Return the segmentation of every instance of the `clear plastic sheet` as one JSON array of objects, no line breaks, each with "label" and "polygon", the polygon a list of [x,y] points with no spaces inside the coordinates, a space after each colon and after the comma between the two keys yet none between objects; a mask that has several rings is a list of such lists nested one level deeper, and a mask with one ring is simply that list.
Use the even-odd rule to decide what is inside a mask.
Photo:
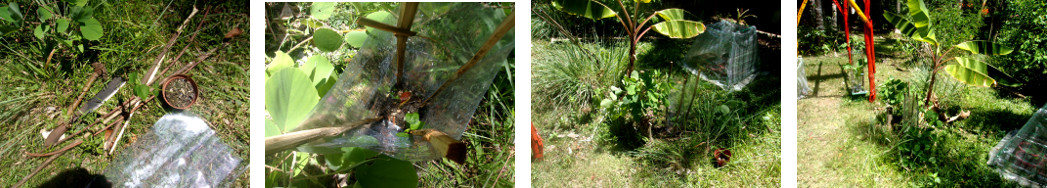
[{"label": "clear plastic sheet", "polygon": [[245,168],[240,168],[241,158],[232,155],[231,148],[222,142],[204,120],[192,114],[183,112],[164,115],[158,120],[149,133],[139,137],[137,141],[120,152],[106,170],[105,175],[110,182],[117,187],[221,187],[236,179],[238,175]]},{"label": "clear plastic sheet", "polygon": [[[412,28],[420,37],[409,37],[405,54],[403,89],[411,92],[413,96],[424,98],[431,95],[476,53],[506,16],[503,9],[485,6],[479,3],[421,3]],[[306,120],[296,130],[341,126],[378,116],[391,105],[395,106],[395,102],[388,101],[389,95],[394,95],[396,42],[391,33],[379,32],[371,34],[358,53],[345,69],[329,92],[322,98]],[[418,110],[425,129],[437,129],[456,139],[460,139],[481,100],[501,67],[505,65],[505,59],[513,49],[513,31],[509,31],[477,64],[451,83],[425,106]],[[360,147],[380,152],[399,159],[415,161],[438,159],[442,156],[418,136],[400,137],[395,135],[407,127],[392,121],[382,120],[354,128],[342,135],[311,142],[299,147],[299,151],[323,154],[339,153],[343,147]]]},{"label": "clear plastic sheet", "polygon": [[1047,126],[1047,105],[1039,109],[1021,129],[1016,132],[1012,131],[1007,136],[1002,139],[1000,143],[991,150],[987,164],[998,172],[1003,178],[1015,181],[1025,186],[1036,187],[1040,187],[1047,183]]},{"label": "clear plastic sheet", "polygon": [[694,38],[694,43],[681,64],[684,69],[694,74],[700,74],[702,79],[706,80],[727,90],[739,91],[755,78],[759,60],[757,39],[755,26],[744,26],[722,20],[716,23],[707,25],[706,31]]},{"label": "clear plastic sheet", "polygon": [[808,95],[812,92],[812,90],[809,86],[806,78],[805,67],[803,62],[802,57],[797,57],[797,71],[798,95],[798,99],[802,99]]}]

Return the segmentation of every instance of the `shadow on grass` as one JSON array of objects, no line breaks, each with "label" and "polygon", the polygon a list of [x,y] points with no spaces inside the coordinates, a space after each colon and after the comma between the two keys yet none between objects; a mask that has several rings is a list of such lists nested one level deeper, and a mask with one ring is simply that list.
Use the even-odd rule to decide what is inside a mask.
[{"label": "shadow on grass", "polygon": [[44,188],[75,187],[100,188],[106,188],[113,187],[111,183],[107,180],[105,176],[98,174],[92,174],[85,169],[80,167],[65,170],[37,187]]}]

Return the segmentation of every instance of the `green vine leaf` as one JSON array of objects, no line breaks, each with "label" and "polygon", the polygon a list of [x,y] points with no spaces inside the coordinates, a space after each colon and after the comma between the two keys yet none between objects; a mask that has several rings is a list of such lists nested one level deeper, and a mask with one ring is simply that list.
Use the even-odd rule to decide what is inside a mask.
[{"label": "green vine leaf", "polygon": [[310,12],[312,17],[320,20],[325,20],[331,17],[337,5],[333,2],[313,2],[310,8]]},{"label": "green vine leaf", "polygon": [[83,37],[88,40],[99,40],[103,34],[103,27],[95,18],[91,17],[91,18],[85,20],[81,20],[82,24],[83,24],[80,29]]},{"label": "green vine leaf", "polygon": [[313,42],[316,47],[322,51],[329,52],[334,51],[341,47],[343,41],[342,36],[335,31],[325,28],[316,30],[313,34]]},{"label": "green vine leaf", "polygon": [[333,73],[334,68],[330,61],[324,56],[317,55],[308,58],[306,62],[299,67],[302,71],[308,75],[312,81],[314,85],[319,85]]},{"label": "green vine leaf", "polygon": [[287,54],[281,51],[277,51],[271,62],[270,62],[266,71],[270,74],[275,74],[275,72],[279,71],[284,68],[291,67],[294,65],[294,60]]}]

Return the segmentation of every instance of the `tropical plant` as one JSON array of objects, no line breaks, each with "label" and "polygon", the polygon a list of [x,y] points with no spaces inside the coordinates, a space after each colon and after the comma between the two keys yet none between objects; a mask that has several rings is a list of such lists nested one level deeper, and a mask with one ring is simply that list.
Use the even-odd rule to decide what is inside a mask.
[{"label": "tropical plant", "polygon": [[[653,29],[660,34],[673,38],[680,39],[692,38],[705,31],[705,25],[699,22],[685,19],[686,10],[674,8],[659,10],[652,13],[641,21],[639,9],[640,5],[650,3],[650,0],[635,0],[631,14],[622,0],[616,0],[620,8],[618,11],[612,9],[600,1],[592,0],[552,0],[551,5],[561,11],[571,14],[595,20],[613,17],[617,18],[627,33],[630,44],[629,57],[629,62],[623,75],[627,75],[633,71],[636,58],[636,47],[642,37],[649,31]],[[649,26],[646,24],[652,20],[658,21],[660,17],[662,21]]]},{"label": "tropical plant", "polygon": [[[274,56],[269,58],[266,73],[266,110],[269,116],[266,120],[266,153],[287,169],[270,170],[266,175],[268,185],[325,185],[316,181],[316,176],[307,175],[305,164],[328,167],[323,173],[351,174],[357,186],[374,187],[417,187],[418,175],[411,162],[393,157],[398,155],[386,154],[360,147],[334,146],[321,152],[296,152],[285,152],[311,141],[340,135],[362,124],[378,121],[380,118],[366,118],[356,122],[348,122],[344,125],[335,124],[329,127],[310,127],[309,117],[318,104],[321,96],[325,96],[337,80],[338,71],[326,56],[332,54],[343,53],[343,41],[353,47],[357,47],[368,41],[384,40],[395,34],[397,43],[395,66],[396,78],[403,79],[406,37],[424,33],[410,31],[416,14],[428,13],[429,9],[449,10],[447,4],[433,4],[424,8],[419,8],[419,3],[400,3],[400,23],[396,24],[391,13],[383,11],[373,12],[355,22],[368,27],[360,29],[338,31],[323,22],[340,5],[331,3],[313,3],[308,6],[311,10],[309,16],[296,19],[308,28],[301,33],[312,34],[308,38],[289,50],[293,51],[307,42],[312,42],[304,54],[313,54],[309,57],[297,59],[282,51],[276,51]],[[402,120],[406,126],[402,132],[398,132],[395,136],[423,139],[431,143],[435,151],[451,156],[449,147],[461,150],[464,156],[464,145],[446,134],[432,129],[424,129],[425,123],[418,112],[411,112],[403,107],[407,104],[419,112],[438,94],[445,90],[445,86],[452,83],[484,58],[487,52],[495,46],[511,29],[514,23],[512,13],[507,11],[506,19],[485,29],[490,36],[467,42],[484,42],[475,55],[454,72],[440,79],[446,79],[439,88],[426,96],[412,97],[409,85],[397,79],[397,85],[377,87],[377,93],[400,105],[392,105],[396,112],[383,112],[383,118]],[[313,115],[311,120],[325,121],[338,118]],[[418,36],[430,41],[439,42],[440,36]],[[446,157],[462,164],[465,158]],[[365,88],[371,82],[359,82]],[[355,101],[349,100],[345,105],[350,106]],[[509,53],[502,49],[501,54]],[[443,58],[461,58],[457,57],[438,57]]]},{"label": "tropical plant", "polygon": [[909,9],[908,18],[892,13],[884,13],[884,17],[905,35],[915,40],[923,42],[932,46],[929,53],[933,63],[926,93],[923,103],[925,107],[938,108],[937,101],[932,101],[937,72],[944,69],[952,78],[969,85],[987,87],[995,86],[997,82],[993,76],[1002,76],[1000,75],[990,75],[990,71],[999,72],[978,58],[965,56],[961,57],[954,56],[951,52],[955,49],[960,49],[974,54],[993,55],[1006,55],[1012,52],[1011,48],[987,41],[977,40],[963,42],[944,48],[935,35],[935,30],[930,13],[922,0],[909,0],[907,4]]},{"label": "tropical plant", "polygon": [[[618,123],[630,122],[636,125],[627,126],[633,130],[618,132],[621,133],[642,133],[649,138],[653,137],[651,129],[654,124],[658,124],[659,117],[655,114],[666,114],[664,107],[669,93],[673,87],[672,82],[665,82],[657,79],[663,78],[662,72],[656,70],[652,70],[641,73],[634,71],[622,80],[622,84],[623,88],[612,86],[606,96],[600,102],[601,109],[605,109],[608,115],[608,119],[612,119],[612,123],[616,119],[622,119],[628,121],[621,121]],[[622,134],[613,134],[617,137],[622,136],[629,136]]]}]

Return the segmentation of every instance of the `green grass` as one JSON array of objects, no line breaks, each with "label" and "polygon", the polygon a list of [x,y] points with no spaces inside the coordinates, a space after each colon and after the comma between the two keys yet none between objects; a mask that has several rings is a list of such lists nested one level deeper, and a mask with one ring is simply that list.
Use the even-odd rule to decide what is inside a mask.
[{"label": "green grass", "polygon": [[[606,95],[595,88],[604,88],[616,85],[620,75],[593,73],[615,69],[597,65],[572,44],[564,42],[554,43],[538,40],[533,42],[532,52],[534,105],[532,113],[534,125],[545,140],[544,158],[532,163],[532,184],[536,187],[574,187],[695,186],[751,185],[775,187],[780,185],[780,90],[776,89],[780,82],[776,74],[758,77],[745,91],[729,93],[709,83],[696,84],[693,79],[687,85],[688,92],[685,96],[696,96],[691,108],[694,119],[674,128],[671,135],[663,135],[638,141],[640,145],[636,148],[618,146],[626,143],[620,138],[616,141],[606,142],[609,120],[587,95]],[[669,64],[681,50],[655,50],[683,44],[663,41],[639,43],[637,70],[657,70],[673,73],[672,80],[667,77],[655,78],[662,82],[675,82],[678,86],[668,98],[676,105],[684,81],[683,72]],[[627,62],[612,52],[627,52],[627,45],[597,41],[582,44],[602,58]],[[727,147],[734,155],[727,167],[715,168],[712,163],[712,148]],[[732,110],[727,114],[716,114],[716,107],[721,105],[727,106]],[[667,129],[671,126],[655,125],[659,129]],[[663,118],[667,114],[655,114]],[[570,91],[566,92],[547,92],[543,91]]]},{"label": "green grass", "polygon": [[[65,118],[60,115],[77,97],[92,71],[89,62],[103,62],[109,75],[126,76],[127,71],[142,74],[151,66],[162,47],[193,8],[194,2],[147,1],[112,4],[90,2],[97,7],[94,14],[103,25],[105,33],[100,41],[88,43],[86,53],[78,55],[67,48],[60,48],[49,65],[44,62],[47,54],[39,50],[40,44],[30,32],[11,33],[0,37],[0,71],[3,75],[0,84],[0,104],[5,110],[0,113],[0,121],[6,126],[0,126],[0,157],[0,165],[8,168],[0,172],[0,184],[11,185],[19,181],[47,158],[30,158],[25,152],[43,153],[53,151],[58,147],[47,148],[42,145],[44,137],[38,132],[43,129],[52,129]],[[233,154],[243,159],[242,168],[236,180],[230,184],[240,187],[249,186],[247,169],[249,148],[248,76],[248,33],[233,39],[230,46],[220,49],[210,58],[188,72],[200,86],[201,97],[189,111],[206,118],[222,141],[230,146]],[[224,2],[211,4],[195,3],[201,10],[186,28],[181,39],[171,49],[172,57],[185,46],[190,45],[189,51],[176,63],[164,64],[176,70],[211,48],[220,45],[224,34],[234,27],[249,28],[246,2]],[[52,178],[61,173],[78,172],[82,170],[95,175],[103,173],[113,157],[96,153],[97,142],[88,141],[64,154],[28,181],[27,186],[35,186],[50,181],[66,181]],[[147,132],[159,117],[169,112],[163,108],[158,100],[153,100],[135,113],[116,152],[120,152],[139,137]],[[124,88],[97,111],[102,112],[112,110],[116,103],[130,99],[133,95],[129,86]],[[110,77],[101,77],[92,84],[84,100],[101,90]],[[193,44],[185,42],[200,20],[207,20]],[[68,134],[84,129],[98,130],[98,127],[88,128],[86,123],[73,124]],[[23,7],[22,12],[35,11],[35,4],[21,3],[32,8]],[[212,13],[204,18],[203,7],[212,6]],[[98,115],[89,115],[86,122],[94,120]],[[27,20],[35,19],[35,15],[27,15]]]},{"label": "green grass", "polygon": [[[879,100],[875,103],[869,103],[862,97],[854,98],[844,95],[843,74],[839,66],[847,63],[847,56],[826,56],[804,57],[807,78],[814,92],[812,96],[798,101],[798,179],[801,186],[822,187],[836,185],[857,185],[895,187],[922,186],[966,187],[971,186],[987,187],[1014,186],[1013,182],[1005,181],[985,164],[990,149],[997,144],[1007,132],[1021,128],[1038,106],[1026,98],[1016,98],[1007,93],[989,88],[967,86],[952,79],[945,73],[939,73],[935,93],[945,112],[951,116],[962,110],[972,111],[970,117],[944,126],[922,129],[914,129],[897,124],[888,130],[885,121],[886,104]],[[919,97],[923,98],[929,73],[928,68],[913,63],[912,56],[897,50],[898,43],[891,39],[878,39],[877,44],[878,50],[877,83],[881,84],[892,78],[907,81]],[[920,155],[902,151],[903,147],[918,146],[924,149]],[[915,136],[913,131],[924,131],[923,136]]]}]

